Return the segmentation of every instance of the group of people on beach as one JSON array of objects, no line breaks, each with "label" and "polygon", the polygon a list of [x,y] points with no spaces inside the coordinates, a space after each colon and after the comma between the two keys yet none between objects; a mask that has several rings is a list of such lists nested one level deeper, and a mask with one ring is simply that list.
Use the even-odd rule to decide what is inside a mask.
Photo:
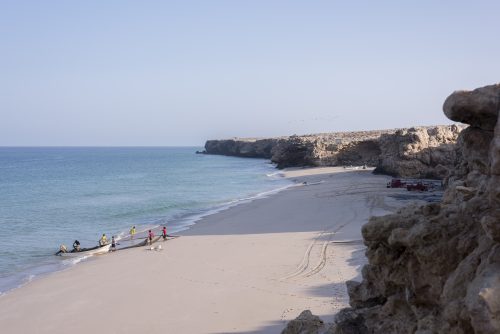
[{"label": "group of people on beach", "polygon": [[[147,240],[149,245],[151,245],[155,236],[153,231],[152,230],[148,230],[148,235]],[[130,240],[133,240],[135,236],[136,232],[136,228],[134,225],[130,230],[129,232],[130,236]],[[115,238],[113,235],[111,242],[111,247],[110,251],[115,251],[116,249],[116,243]],[[107,243],[107,239],[105,234],[104,233],[99,242],[101,246],[105,245]],[[168,235],[167,236],[167,231],[166,226],[163,226],[162,230],[162,234],[163,240],[166,240]]]},{"label": "group of people on beach", "polygon": [[[107,238],[105,233],[103,233],[103,234],[99,241],[99,244],[101,247],[107,245],[108,243]],[[111,242],[111,246],[110,251],[115,251],[117,243],[116,244],[115,236],[112,236]]]},{"label": "group of people on beach", "polygon": [[[155,236],[153,231],[151,230],[149,230],[147,240],[148,238],[148,243],[151,244],[153,243],[153,240]],[[131,241],[133,239],[136,233],[136,229],[134,225],[129,232]],[[166,240],[168,235],[167,232],[166,226],[163,226],[162,230],[162,234],[163,240]]]},{"label": "group of people on beach", "polygon": [[[79,240],[75,240],[73,243],[73,248],[72,252],[78,252],[82,251]],[[153,231],[149,229],[147,238],[147,242],[150,246],[152,244],[155,236]],[[99,240],[99,246],[104,246],[108,244],[108,240],[106,235],[104,232]],[[116,251],[117,242],[114,235],[111,239],[111,244],[110,251]],[[136,232],[136,228],[134,225],[129,232],[130,236],[130,240],[134,239]],[[163,226],[162,230],[162,234],[163,240],[167,240],[168,236],[166,226]],[[63,245],[60,246],[60,252],[67,252],[67,248]]]}]

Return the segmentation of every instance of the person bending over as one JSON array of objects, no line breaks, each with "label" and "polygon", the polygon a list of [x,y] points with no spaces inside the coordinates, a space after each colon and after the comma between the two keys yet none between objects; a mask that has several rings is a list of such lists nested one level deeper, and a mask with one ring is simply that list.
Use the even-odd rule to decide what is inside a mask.
[{"label": "person bending over", "polygon": [[73,249],[75,252],[79,252],[81,250],[80,246],[80,242],[77,240],[75,240],[73,244]]},{"label": "person bending over", "polygon": [[107,238],[105,234],[103,234],[99,242],[100,246],[103,246],[107,244]]}]

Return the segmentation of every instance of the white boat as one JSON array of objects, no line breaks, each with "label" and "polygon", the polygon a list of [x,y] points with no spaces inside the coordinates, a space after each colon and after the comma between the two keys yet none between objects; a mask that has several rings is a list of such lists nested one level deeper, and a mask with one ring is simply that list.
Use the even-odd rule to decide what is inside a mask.
[{"label": "white boat", "polygon": [[60,251],[55,254],[56,255],[64,257],[76,257],[93,255],[105,253],[109,252],[111,245],[112,244],[108,244],[103,246],[98,246],[91,248],[83,248],[79,251],[74,251],[64,252]]},{"label": "white boat", "polygon": [[367,169],[367,166],[366,165],[360,166],[354,166],[350,165],[352,166],[344,166],[344,169],[349,170],[356,170]]}]

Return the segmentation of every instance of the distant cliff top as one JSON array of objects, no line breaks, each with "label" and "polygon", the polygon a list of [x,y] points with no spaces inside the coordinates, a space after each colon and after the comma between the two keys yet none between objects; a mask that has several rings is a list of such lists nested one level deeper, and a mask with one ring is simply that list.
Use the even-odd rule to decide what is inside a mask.
[{"label": "distant cliff top", "polygon": [[442,178],[446,176],[448,170],[452,167],[455,160],[455,154],[454,145],[459,134],[465,126],[461,125],[441,125],[437,126],[421,126],[409,128],[349,132],[340,132],[286,136],[270,138],[237,138],[218,140],[207,140],[204,153],[209,154],[270,159],[280,168],[303,166],[326,166],[365,165],[377,167],[376,172],[397,176]]},{"label": "distant cliff top", "polygon": [[[305,134],[299,135],[295,134],[287,136],[265,137],[237,137],[217,139],[211,139],[207,141],[225,141],[229,140],[241,142],[254,142],[262,140],[274,140],[287,139],[291,137],[299,137],[309,139],[329,139],[333,138],[337,139],[354,140],[360,140],[371,139],[379,137],[383,134],[390,134],[411,129],[429,129],[439,127],[448,127],[451,125],[432,125],[430,126],[417,126],[409,128],[379,129],[381,130],[352,131],[334,132],[323,133]],[[460,127],[465,127],[463,124],[455,124]]]}]

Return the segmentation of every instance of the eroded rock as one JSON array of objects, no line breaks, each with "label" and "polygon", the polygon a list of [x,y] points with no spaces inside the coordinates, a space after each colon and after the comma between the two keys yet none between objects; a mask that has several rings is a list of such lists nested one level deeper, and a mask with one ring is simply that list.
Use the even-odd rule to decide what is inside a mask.
[{"label": "eroded rock", "polygon": [[469,124],[474,127],[489,131],[493,130],[495,126],[500,108],[500,84],[496,84],[479,88],[472,91],[458,91],[453,93],[445,100],[443,108],[445,115],[451,120],[467,124]]},{"label": "eroded rock", "polygon": [[455,144],[460,133],[464,127],[454,125],[449,126],[427,127],[413,128],[400,130],[393,134],[385,134],[380,137],[381,154],[377,166],[376,172],[397,176],[408,177],[443,178],[447,176],[448,172],[456,158],[456,151]]},{"label": "eroded rock", "polygon": [[419,127],[409,129],[349,132],[285,137],[266,139],[244,139],[210,140],[205,143],[205,152],[209,154],[228,155],[232,156],[269,158],[279,168],[309,166],[337,166],[364,165],[376,167],[376,172],[390,175],[406,177],[441,178],[446,177],[456,158],[455,143],[463,127],[455,125],[449,126]]},{"label": "eroded rock", "polygon": [[323,321],[317,316],[313,315],[310,310],[305,310],[295,319],[289,322],[286,327],[281,333],[284,334],[316,334],[320,332],[324,325]]},{"label": "eroded rock", "polygon": [[344,333],[344,328],[357,328],[368,333],[453,333],[457,334],[480,333],[500,333],[500,124],[498,120],[500,85],[494,85],[467,92],[456,92],[447,99],[444,106],[445,113],[450,119],[469,123],[470,127],[461,132],[457,142],[456,163],[446,182],[447,188],[441,203],[420,207],[410,206],[395,214],[382,217],[373,217],[362,229],[369,262],[362,270],[363,278],[362,283],[348,283],[348,289],[352,308],[342,312],[337,316],[335,325],[329,329],[331,333]]}]

